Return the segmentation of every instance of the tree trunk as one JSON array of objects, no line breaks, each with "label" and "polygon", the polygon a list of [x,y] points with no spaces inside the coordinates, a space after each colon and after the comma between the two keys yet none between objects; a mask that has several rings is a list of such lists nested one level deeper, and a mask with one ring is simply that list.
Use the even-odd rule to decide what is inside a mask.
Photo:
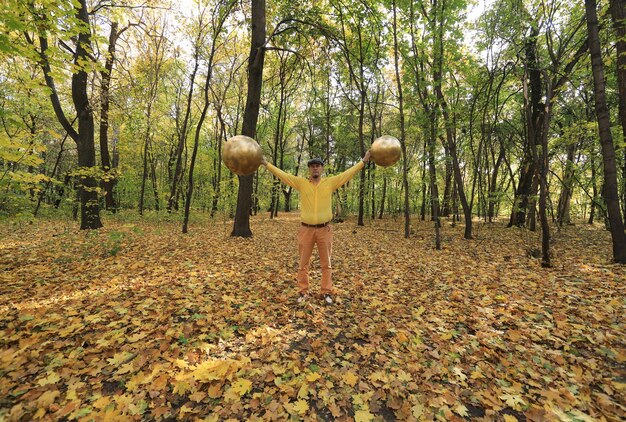
[{"label": "tree trunk", "polygon": [[110,92],[111,76],[115,57],[116,43],[120,33],[118,30],[118,22],[112,22],[109,36],[108,53],[105,63],[105,68],[101,73],[102,82],[101,91],[101,111],[99,133],[101,164],[102,169],[104,173],[104,178],[102,182],[105,196],[105,208],[115,213],[117,207],[115,201],[113,190],[116,180],[112,168],[108,143],[109,116],[110,100]]},{"label": "tree trunk", "polygon": [[[41,204],[41,202],[46,194],[52,183],[52,178],[56,177],[56,173],[62,157],[63,153],[65,152],[64,147],[66,141],[69,135],[66,133],[62,140],[60,144],[60,148],[58,153],[52,170],[49,176],[50,180],[47,181],[45,186],[38,195],[38,199],[37,204],[33,212],[33,216],[36,217]],[[58,208],[58,204],[57,206],[54,208]]]},{"label": "tree trunk", "polygon": [[595,149],[593,143],[590,147],[590,157],[591,179],[592,190],[593,196],[591,201],[590,216],[589,214],[588,224],[593,225],[595,217],[596,203],[598,196],[597,179],[597,175],[595,159]]},{"label": "tree trunk", "polygon": [[[626,139],[626,10],[624,0],[610,0],[611,15],[616,35],[616,49],[617,59],[616,70],[618,83],[619,103],[619,117],[624,139]],[[623,146],[622,191],[622,199],[621,197],[623,219],[626,219],[626,146]]]},{"label": "tree trunk", "polygon": [[428,188],[426,184],[426,172],[428,160],[427,143],[426,136],[423,144],[423,150],[422,173],[421,177],[422,183],[421,190],[422,196],[421,200],[420,217],[421,221],[426,221],[426,195]]},{"label": "tree trunk", "polygon": [[[278,113],[276,121],[276,125],[274,135],[274,141],[272,159],[272,164],[278,166],[282,169],[283,165],[279,165],[279,158],[282,162],[282,155],[279,157],[282,142],[281,138],[282,132],[283,115],[285,106],[285,79],[283,66],[284,64],[281,59],[281,66],[279,70],[280,94],[278,104]],[[270,213],[270,220],[277,216],[278,212],[280,191],[281,191],[280,181],[275,175],[272,178],[271,198]]]},{"label": "tree trunk", "polygon": [[153,155],[149,161],[150,163],[150,177],[151,179],[153,196],[154,196],[155,211],[160,211],[160,202],[158,188],[156,169],[157,165],[157,161]]},{"label": "tree trunk", "polygon": [[[78,163],[80,171],[85,174],[80,176],[79,196],[81,217],[80,229],[96,229],[102,227],[97,191],[98,183],[95,177],[91,174],[95,165],[94,120],[91,106],[87,92],[88,76],[84,66],[91,61],[89,50],[91,45],[91,28],[87,9],[86,0],[80,0],[75,5],[77,18],[84,26],[78,35],[74,55],[74,63],[75,69],[72,75],[71,82],[72,99],[77,116],[78,124],[78,132],[74,129],[64,114],[55,84],[47,54],[48,46],[48,40],[45,33],[39,33],[41,64],[46,84],[50,90],[50,99],[57,118],[77,146]],[[33,40],[26,34],[28,43],[33,44]]]},{"label": "tree trunk", "polygon": [[[453,176],[452,161],[450,156],[450,152],[449,145],[447,140],[441,139],[444,150],[445,173],[444,178],[444,191],[442,200],[441,211],[441,217],[449,217],[451,210],[451,196]],[[444,123],[446,120],[444,117]],[[448,130],[446,127],[446,131]]]},{"label": "tree trunk", "polygon": [[463,187],[463,182],[457,153],[456,144],[452,130],[449,113],[448,112],[448,106],[443,95],[440,85],[437,85],[436,90],[437,96],[439,100],[439,104],[442,110],[446,129],[446,140],[454,175],[454,180],[457,187],[457,193],[464,212],[465,222],[465,226],[464,239],[472,239],[472,219],[471,210],[467,201]]},{"label": "tree trunk", "polygon": [[494,162],[494,166],[489,183],[488,202],[488,221],[492,222],[495,215],[495,206],[498,201],[498,192],[497,194],[498,185],[497,181],[498,179],[500,166],[505,156],[506,151],[501,141],[500,140],[500,145],[498,157]]},{"label": "tree trunk", "polygon": [[604,73],[601,52],[596,5],[596,0],[585,0],[585,5],[589,42],[589,50],[591,58],[593,79],[594,79],[595,104],[603,161],[604,178],[605,182],[603,193],[607,208],[613,245],[613,256],[616,263],[626,264],[626,236],[619,204],[615,150],[610,129],[609,111],[606,101]]},{"label": "tree trunk", "polygon": [[567,146],[567,159],[565,166],[562,184],[563,185],[557,206],[557,223],[560,227],[571,224],[570,208],[570,204],[572,196],[575,172],[574,158],[577,146],[576,142]]},{"label": "tree trunk", "polygon": [[190,83],[185,112],[182,126],[178,135],[178,140],[176,150],[173,159],[175,162],[174,167],[174,171],[172,175],[171,182],[170,194],[167,205],[167,211],[170,212],[174,209],[177,209],[178,197],[178,186],[181,180],[182,164],[183,151],[185,147],[187,136],[187,127],[189,123],[192,105],[193,94],[195,83],[195,79],[199,65],[199,54],[201,39],[200,35],[197,36],[194,54],[194,66],[190,78]]},{"label": "tree trunk", "polygon": [[[216,44],[218,36],[222,29],[225,20],[229,13],[233,3],[231,3],[223,12],[219,7],[215,12],[219,16],[213,16],[213,22],[217,21],[213,27],[211,43],[211,47],[207,61],[207,71],[203,91],[203,100],[204,102],[198,122],[196,126],[194,137],[194,142],[188,175],[188,186],[185,199],[183,225],[182,230],[183,234],[188,232],[188,226],[191,202],[193,197],[193,192],[194,186],[193,179],[196,160],[199,144],[201,130],[209,108],[209,91],[213,68],[213,63],[216,50]],[[190,108],[190,101],[187,106]],[[192,77],[192,86],[193,84],[193,75]],[[190,89],[190,98],[192,93]]]},{"label": "tree trunk", "polygon": [[[243,135],[255,138],[261,94],[263,68],[265,51],[263,47],[266,35],[265,0],[251,0],[252,8],[251,24],[252,28],[251,46],[248,64],[248,89],[242,129]],[[239,185],[236,210],[233,228],[231,236],[248,237],[252,236],[249,223],[250,210],[252,205],[253,174],[246,176],[239,176]]]},{"label": "tree trunk", "polygon": [[[382,219],[385,207],[386,194],[387,186],[387,177],[383,175],[383,180],[382,195],[380,203],[380,207],[378,217],[378,219]],[[406,238],[406,234],[405,232],[405,236]],[[406,226],[405,229],[406,231]]]},{"label": "tree trunk", "polygon": [[222,168],[221,164],[222,150],[222,143],[226,135],[225,124],[222,117],[221,112],[221,107],[219,107],[217,111],[218,118],[220,122],[220,133],[216,140],[217,144],[217,156],[215,160],[215,165],[216,173],[213,186],[214,190],[210,215],[212,219],[218,210],[218,204],[221,192],[221,172]]},{"label": "tree trunk", "polygon": [[[406,146],[406,134],[404,110],[403,93],[400,74],[399,57],[399,51],[397,31],[397,18],[396,1],[393,0],[393,25],[394,47],[394,63],[399,105],[400,129],[400,139],[402,154],[402,181],[404,193],[404,237],[407,238],[410,236],[410,213],[409,194],[408,171],[408,160]],[[386,178],[384,179],[383,194],[379,218],[382,218],[386,186]]]},{"label": "tree trunk", "polygon": [[375,169],[371,167],[373,166],[369,166],[367,170],[367,183],[369,188],[370,206],[370,219],[373,220],[375,219],[375,173],[374,175]]},{"label": "tree trunk", "polygon": [[[72,98],[78,117],[78,140],[77,144],[78,162],[80,168],[89,171],[96,167],[94,135],[94,121],[92,109],[87,91],[88,75],[82,64],[90,60],[87,48],[91,46],[91,31],[83,29],[78,36],[74,63],[78,70],[72,75]],[[81,229],[96,229],[103,226],[100,219],[97,189],[98,183],[94,176],[88,175],[80,185],[81,211]],[[80,0],[80,7],[77,11],[78,19],[90,29],[89,17],[87,9],[86,0]]]},{"label": "tree trunk", "polygon": [[439,198],[436,174],[435,158],[436,138],[436,129],[437,119],[433,111],[431,115],[428,155],[428,161],[430,185],[431,200],[432,220],[434,221],[435,233],[435,246],[437,250],[441,249],[440,223],[439,204]]},{"label": "tree trunk", "polygon": [[526,222],[526,217],[529,207],[533,202],[531,196],[535,195],[537,185],[535,181],[537,170],[536,148],[538,136],[537,130],[541,128],[539,118],[542,110],[541,103],[542,90],[541,85],[541,76],[537,59],[537,37],[539,33],[537,28],[533,26],[530,34],[525,43],[525,68],[523,85],[524,89],[524,104],[527,133],[525,138],[524,155],[522,162],[520,178],[517,191],[515,192],[514,205],[508,227],[514,226],[523,227]]},{"label": "tree trunk", "polygon": [[550,232],[547,214],[547,202],[548,192],[547,177],[549,169],[548,142],[547,136],[548,130],[550,111],[547,107],[551,107],[552,96],[550,86],[548,89],[546,105],[547,111],[541,115],[544,117],[541,143],[541,159],[539,167],[539,187],[540,191],[539,202],[539,210],[542,233],[542,261],[541,265],[546,268],[551,267],[550,248]]},{"label": "tree trunk", "polygon": [[[364,122],[365,106],[366,92],[363,86],[363,72],[361,72],[361,85],[360,94],[359,117],[358,128],[359,144],[361,155],[363,157],[365,153],[364,134],[363,132],[364,128]],[[364,167],[360,172],[359,185],[358,225],[360,226],[364,226],[364,210],[366,175]]]}]

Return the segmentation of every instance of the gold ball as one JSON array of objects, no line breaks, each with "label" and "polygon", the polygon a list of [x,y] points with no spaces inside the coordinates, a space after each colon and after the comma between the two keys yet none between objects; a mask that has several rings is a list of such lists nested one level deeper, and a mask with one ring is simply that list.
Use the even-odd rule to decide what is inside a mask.
[{"label": "gold ball", "polygon": [[229,139],[225,142],[222,154],[222,159],[225,165],[234,173],[241,176],[249,175],[255,172],[260,165],[263,157],[261,148],[255,140],[245,135],[238,135]]},{"label": "gold ball", "polygon": [[384,135],[375,140],[370,148],[371,158],[376,164],[383,167],[387,167],[396,163],[401,158],[401,145],[398,139],[392,136]]}]

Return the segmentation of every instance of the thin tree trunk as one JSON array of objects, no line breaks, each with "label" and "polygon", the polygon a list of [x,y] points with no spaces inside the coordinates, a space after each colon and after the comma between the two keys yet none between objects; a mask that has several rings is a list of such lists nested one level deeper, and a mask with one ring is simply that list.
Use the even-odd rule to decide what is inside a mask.
[{"label": "thin tree trunk", "polygon": [[589,38],[589,50],[591,58],[593,79],[594,79],[595,104],[603,161],[604,178],[605,182],[603,192],[607,208],[613,245],[613,256],[616,263],[626,264],[626,235],[619,205],[616,160],[614,146],[610,128],[609,112],[606,100],[604,74],[599,37],[598,21],[595,0],[585,0],[586,15]]},{"label": "thin tree trunk", "polygon": [[148,175],[148,149],[149,141],[148,137],[145,138],[143,149],[143,165],[142,178],[138,208],[139,215],[143,216],[145,195],[145,188]]},{"label": "thin tree trunk", "polygon": [[557,215],[556,219],[557,223],[560,227],[571,224],[570,207],[574,181],[574,158],[577,146],[578,145],[574,143],[567,146],[567,160],[565,164],[561,193],[559,197],[557,208]]},{"label": "thin tree trunk", "polygon": [[589,214],[588,224],[593,225],[595,217],[596,203],[598,196],[597,179],[597,175],[595,159],[595,150],[592,143],[590,154],[591,179],[593,197],[591,201],[590,216]]},{"label": "thin tree trunk", "polygon": [[[204,103],[199,120],[196,126],[194,138],[194,144],[191,157],[188,178],[188,186],[185,200],[183,224],[182,229],[182,233],[187,233],[189,220],[190,208],[193,195],[194,184],[193,179],[196,160],[199,144],[201,130],[209,108],[209,91],[213,68],[213,62],[217,46],[216,45],[218,36],[222,29],[224,22],[230,11],[234,3],[230,2],[223,14],[218,16],[213,16],[213,18],[218,20],[216,24],[213,28],[210,53],[207,62],[207,72],[203,90],[203,99]],[[223,12],[218,7],[214,13],[219,14]]]},{"label": "thin tree trunk", "polygon": [[108,143],[109,116],[110,102],[110,92],[111,76],[115,57],[116,43],[120,33],[118,30],[118,22],[113,22],[110,29],[108,49],[108,54],[105,63],[105,68],[101,73],[102,84],[101,89],[101,111],[99,133],[101,164],[104,174],[104,178],[102,183],[105,195],[105,209],[115,212],[117,208],[113,194],[113,188],[115,184],[115,176],[113,175]]},{"label": "thin tree trunk", "polygon": [[495,216],[495,207],[497,200],[497,182],[499,174],[499,169],[504,158],[506,152],[504,146],[500,141],[500,147],[498,157],[494,162],[494,166],[489,184],[489,194],[488,192],[489,207],[488,212],[489,222],[491,222]]},{"label": "thin tree trunk", "polygon": [[[265,52],[264,46],[266,34],[265,0],[251,0],[252,8],[251,25],[252,29],[251,46],[248,64],[248,90],[242,129],[243,135],[255,138],[261,94],[263,68]],[[239,185],[236,210],[233,228],[231,236],[248,237],[252,236],[249,223],[249,219],[252,202],[253,174],[246,176],[239,176]]]},{"label": "thin tree trunk", "polygon": [[457,193],[464,212],[465,222],[465,226],[464,239],[472,239],[472,219],[471,210],[467,201],[463,187],[463,181],[458,158],[457,151],[448,111],[448,106],[441,90],[441,86],[437,84],[436,91],[443,114],[444,120],[446,127],[446,139],[450,156],[452,163],[454,178],[457,188]]},{"label": "thin tree trunk", "polygon": [[[276,122],[272,159],[272,164],[278,167],[279,153],[279,149],[281,142],[281,127],[283,120],[283,116],[285,101],[284,82],[285,80],[281,60],[281,68],[279,69],[280,77],[280,94],[278,104],[278,114]],[[279,197],[281,188],[279,179],[273,175],[272,180],[270,213],[270,220],[277,216],[279,204]]]},{"label": "thin tree trunk", "polygon": [[[618,83],[619,101],[619,118],[624,139],[626,139],[626,6],[624,0],[610,0],[611,15],[616,35],[616,53],[617,57],[616,70]],[[622,189],[622,196],[621,200],[623,219],[626,220],[626,146],[623,146]]]},{"label": "thin tree trunk", "polygon": [[539,202],[539,210],[542,232],[542,267],[547,268],[551,267],[550,246],[550,230],[547,215],[547,208],[548,192],[547,177],[549,170],[548,141],[547,137],[550,112],[549,107],[551,107],[552,97],[551,87],[549,85],[547,91],[546,111],[543,114],[543,126],[541,144],[541,159],[539,169],[539,187],[540,191]]},{"label": "thin tree trunk", "polygon": [[382,219],[385,207],[386,194],[387,186],[387,177],[383,175],[383,180],[382,195],[380,203],[380,207],[378,217],[378,219]]},{"label": "thin tree trunk", "polygon": [[[404,109],[403,94],[399,65],[399,51],[397,31],[397,18],[396,1],[393,0],[393,25],[394,47],[394,63],[399,105],[400,129],[400,142],[401,146],[403,163],[402,172],[402,181],[404,193],[404,237],[407,238],[410,236],[410,213],[409,194],[408,171],[408,160],[406,146],[406,135]],[[384,200],[386,185],[386,179],[384,179],[383,196],[379,218],[382,218]]]},{"label": "thin tree trunk", "polygon": [[430,184],[431,200],[432,220],[434,221],[435,235],[435,246],[437,250],[441,249],[440,223],[439,206],[439,198],[436,174],[435,159],[436,137],[436,118],[433,111],[431,115],[428,155],[428,161]]},{"label": "thin tree trunk", "polygon": [[[441,217],[449,217],[451,210],[451,196],[453,176],[452,161],[450,155],[450,151],[448,141],[442,138],[441,140],[444,150],[445,173],[444,176],[444,191],[442,200],[441,211]],[[444,117],[444,123],[446,120]],[[448,124],[447,122],[443,124]],[[446,132],[448,129],[446,127]]]},{"label": "thin tree trunk", "polygon": [[[69,135],[66,133],[62,140],[60,144],[60,149],[56,159],[52,170],[49,176],[50,179],[54,178],[62,157],[64,150],[64,145]],[[41,202],[47,191],[52,183],[53,180],[48,180],[45,186],[38,195],[38,199],[37,204],[33,212],[33,216],[37,218],[38,211],[40,207]]]},{"label": "thin tree trunk", "polygon": [[[178,141],[175,153],[173,159],[175,161],[174,170],[171,180],[171,186],[167,206],[167,211],[170,212],[174,209],[177,209],[178,195],[178,184],[180,183],[182,168],[182,158],[185,147],[187,136],[187,127],[189,123],[192,105],[193,93],[195,85],[195,79],[199,65],[199,57],[201,45],[200,29],[194,48],[194,66],[190,78],[190,83],[185,112],[182,126],[178,135]],[[200,21],[200,28],[204,24]]]},{"label": "thin tree trunk", "polygon": [[[361,72],[361,81],[359,113],[358,131],[360,152],[363,157],[365,153],[364,134],[363,132],[364,128],[364,122],[365,106],[366,92],[364,88],[363,76],[363,72]],[[360,172],[359,185],[358,224],[360,226],[364,226],[364,210],[366,175],[364,167]]]},{"label": "thin tree trunk", "polygon": [[155,211],[160,211],[160,202],[158,188],[156,169],[157,161],[153,155],[149,161],[150,163],[150,179],[151,177],[153,195],[154,197]]}]

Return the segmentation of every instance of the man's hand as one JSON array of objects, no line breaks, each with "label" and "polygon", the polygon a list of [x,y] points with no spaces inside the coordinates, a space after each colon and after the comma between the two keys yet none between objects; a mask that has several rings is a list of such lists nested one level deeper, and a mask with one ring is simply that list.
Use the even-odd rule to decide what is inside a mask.
[{"label": "man's hand", "polygon": [[367,163],[369,161],[370,157],[370,150],[368,150],[364,156],[362,160],[363,160],[364,163]]}]

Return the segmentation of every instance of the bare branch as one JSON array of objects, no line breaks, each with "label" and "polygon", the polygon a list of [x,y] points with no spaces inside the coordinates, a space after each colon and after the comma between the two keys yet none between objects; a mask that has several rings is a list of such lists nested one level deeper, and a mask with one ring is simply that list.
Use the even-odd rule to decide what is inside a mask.
[{"label": "bare branch", "polygon": [[156,6],[150,5],[146,2],[140,5],[132,5],[116,4],[112,3],[108,4],[106,0],[98,4],[96,4],[89,14],[94,14],[103,9],[112,8],[140,9],[165,10],[170,10],[170,7]]}]

